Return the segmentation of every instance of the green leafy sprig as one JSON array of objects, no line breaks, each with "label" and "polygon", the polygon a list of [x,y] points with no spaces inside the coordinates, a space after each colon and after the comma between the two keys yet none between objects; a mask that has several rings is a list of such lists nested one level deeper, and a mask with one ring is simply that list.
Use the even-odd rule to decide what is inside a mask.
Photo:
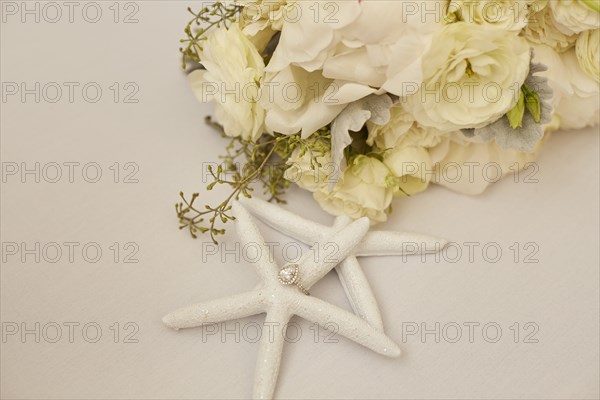
[{"label": "green leafy sprig", "polygon": [[[238,199],[242,196],[250,198],[254,189],[252,185],[259,182],[263,189],[263,194],[269,196],[268,200],[285,203],[283,196],[291,183],[285,177],[285,172],[289,166],[286,162],[295,150],[299,149],[299,157],[310,154],[310,164],[313,171],[323,166],[317,160],[329,151],[331,134],[328,126],[320,130],[313,136],[319,139],[302,139],[301,135],[264,135],[255,141],[243,139],[239,137],[231,138],[221,162],[217,167],[209,166],[208,171],[212,180],[205,189],[212,190],[218,185],[228,185],[232,190],[222,202],[215,206],[205,204],[202,208],[195,205],[200,193],[193,193],[190,200],[180,191],[181,202],[176,204],[176,211],[180,224],[180,229],[188,229],[193,238],[197,238],[197,233],[209,233],[214,244],[218,243],[217,236],[225,234],[225,229],[217,227],[220,224],[224,224],[236,218],[230,214],[232,201]],[[207,116],[207,123],[217,126],[211,119]]]},{"label": "green leafy sprig", "polygon": [[185,69],[190,61],[200,64],[200,54],[203,50],[203,46],[202,42],[207,39],[206,33],[213,28],[228,27],[237,20],[242,7],[232,2],[225,3],[220,1],[217,1],[207,6],[204,6],[200,11],[194,12],[190,6],[187,11],[192,14],[193,18],[188,22],[184,30],[187,37],[179,41],[183,44],[187,44],[185,48],[179,48],[182,55],[182,68]]}]

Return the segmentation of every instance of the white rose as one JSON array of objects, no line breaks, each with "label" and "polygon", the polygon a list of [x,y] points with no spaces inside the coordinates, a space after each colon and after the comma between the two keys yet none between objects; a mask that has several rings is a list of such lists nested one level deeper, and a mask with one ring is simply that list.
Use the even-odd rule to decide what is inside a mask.
[{"label": "white rose", "polygon": [[394,189],[394,194],[400,196],[412,195],[424,191],[428,186],[433,168],[429,153],[423,146],[407,145],[401,144],[385,152],[383,158],[383,162],[397,179]]},{"label": "white rose", "polygon": [[[318,155],[312,154],[310,150],[304,151],[301,147],[297,147],[285,163],[289,166],[286,170],[284,176],[286,180],[296,183],[299,187],[312,192],[319,190],[325,189],[329,182],[329,174],[332,172],[331,167],[331,155],[328,151],[322,155]],[[321,165],[314,163],[310,161],[315,161]]]},{"label": "white rose", "polygon": [[527,41],[520,37],[492,27],[458,22],[446,26],[434,39],[431,49],[423,56],[424,83],[415,87],[414,93],[406,98],[405,106],[421,125],[445,131],[449,131],[465,128],[476,128],[485,126],[499,119],[516,104],[518,92],[529,72],[530,50]]},{"label": "white rose", "polygon": [[401,135],[393,148],[385,151],[383,157],[383,162],[398,180],[398,187],[395,193],[397,195],[411,195],[425,190],[428,186],[433,170],[433,164],[429,153],[429,149],[438,145],[447,138],[447,134],[432,128],[424,128],[414,122],[406,132]]},{"label": "white rose", "polygon": [[532,1],[514,0],[451,0],[448,8],[448,12],[454,15],[460,21],[482,25],[490,25],[508,31],[518,32],[527,25],[528,21],[529,7]]},{"label": "white rose", "polygon": [[552,132],[557,131],[560,129],[560,120],[557,115],[553,112],[551,122],[543,126],[545,134],[546,133],[547,134]]},{"label": "white rose", "polygon": [[489,142],[482,142],[477,139],[467,140],[461,132],[454,132],[437,146],[429,150],[434,165],[435,173],[431,181],[457,192],[472,195],[482,194],[488,186],[505,176],[516,173],[523,168],[529,167],[529,163],[535,160],[541,146],[534,152],[530,153],[520,152],[513,150],[506,150],[497,145],[495,141]]},{"label": "white rose", "polygon": [[333,2],[329,1],[305,2],[297,2],[303,17],[296,22],[286,22],[283,27],[278,47],[267,67],[268,71],[279,71],[291,64],[299,66],[310,72],[322,68],[324,77],[336,80],[349,81],[366,85],[398,95],[404,95],[405,82],[420,82],[422,78],[421,57],[429,47],[434,33],[442,28],[444,19],[445,1],[439,0],[418,3],[411,0],[365,0]]},{"label": "white rose", "polygon": [[399,145],[406,146],[419,146],[428,148],[437,145],[444,138],[444,133],[434,128],[425,128],[416,123],[411,114],[407,112],[401,102],[397,102],[390,109],[390,119],[387,124],[382,126],[369,121],[367,123],[368,135],[367,144],[375,147],[375,150],[384,150],[393,148]]},{"label": "white rose", "polygon": [[415,122],[401,139],[398,145],[407,146],[417,146],[425,148],[429,148],[437,146],[440,142],[444,140],[448,133],[446,133],[433,128],[426,128]]},{"label": "white rose", "polygon": [[205,69],[201,70],[196,70],[189,74],[188,79],[197,98],[201,101],[215,100],[215,117],[218,123],[223,126],[225,134],[232,137],[240,136],[245,139],[256,140],[264,131],[264,109],[258,104],[259,88],[259,83],[263,78],[265,69],[264,62],[254,46],[240,30],[235,23],[228,29],[214,29],[203,45],[203,50],[200,54],[201,62]]},{"label": "white rose", "polygon": [[301,132],[304,139],[316,131],[329,123],[345,108],[347,104],[362,98],[374,92],[374,89],[367,86],[349,82],[334,81],[323,77],[320,71],[309,72],[299,67],[289,65],[281,71],[274,73],[268,73],[262,85],[260,96],[260,103],[267,111],[265,119],[265,124],[268,132],[275,132],[283,134],[294,134]]},{"label": "white rose", "polygon": [[382,1],[378,0],[361,1],[361,14],[356,20],[339,31],[339,42],[325,61],[323,67],[324,76],[334,79],[340,79],[363,83],[372,87],[380,88],[399,96],[404,95],[405,82],[422,82],[421,58],[430,46],[434,34],[443,28],[445,1],[415,2],[411,0]]},{"label": "white rose", "polygon": [[240,14],[240,24],[244,33],[253,37],[257,32],[266,28],[270,28],[276,31],[281,30],[285,19],[288,13],[286,7],[292,8],[295,1],[279,0],[235,0],[235,3],[244,7]]},{"label": "white rose", "polygon": [[547,78],[550,86],[553,90],[552,104],[555,111],[563,96],[571,96],[573,93],[572,85],[567,77],[567,71],[560,54],[552,47],[544,45],[533,45],[534,52],[534,62],[543,64],[548,67],[548,71],[539,72],[538,74]]},{"label": "white rose", "polygon": [[[555,20],[559,23],[558,27],[566,34],[580,33],[585,30],[594,29],[600,27],[600,9],[597,0],[553,0],[549,2],[549,6],[552,10]],[[592,5],[597,8],[593,10]]]},{"label": "white rose", "polygon": [[393,185],[395,181],[387,167],[376,158],[361,155],[354,158],[349,166],[331,191],[324,189],[314,193],[314,197],[324,210],[334,215],[347,215],[355,219],[365,216],[369,217],[372,221],[384,221],[388,218],[385,211],[390,207],[393,196]]},{"label": "white rose", "polygon": [[581,33],[578,38],[576,44],[576,52],[577,58],[583,70],[591,77],[600,82],[600,29],[586,31]]},{"label": "white rose", "polygon": [[579,64],[574,48],[569,51],[563,54],[562,57],[567,73],[563,78],[568,80],[571,84],[572,90],[572,95],[562,97],[556,109],[556,113],[560,120],[560,126],[564,129],[577,129],[597,125],[600,121],[600,83],[586,74]]},{"label": "white rose", "polygon": [[282,70],[292,64],[299,66],[308,71],[313,71],[320,69],[334,47],[338,44],[340,39],[339,30],[353,21],[360,15],[361,9],[360,2],[352,1],[310,0],[312,1],[298,1],[291,4],[286,8],[287,14],[283,22],[279,43],[268,66],[268,70],[274,72]]},{"label": "white rose", "polygon": [[539,74],[548,78],[548,82],[554,93],[553,97],[554,115],[559,119],[561,129],[576,129],[597,124],[599,120],[599,110],[600,106],[598,100],[600,90],[598,81],[587,74],[582,68],[577,58],[575,48],[560,54],[549,47],[541,45],[542,46],[534,46],[534,62],[541,62],[547,66],[548,70]]},{"label": "white rose", "polygon": [[378,125],[369,120],[367,123],[368,133],[367,144],[371,146],[376,145],[378,149],[383,150],[393,148],[404,134],[413,126],[414,120],[411,114],[407,112],[400,102],[393,105],[390,109],[390,119],[386,125]]},{"label": "white rose", "polygon": [[551,47],[555,50],[560,52],[568,50],[575,42],[577,35],[572,33],[566,34],[563,32],[564,28],[560,27],[554,18],[551,7],[545,7],[531,15],[529,23],[525,28],[522,35],[529,41],[535,44],[546,45]]}]

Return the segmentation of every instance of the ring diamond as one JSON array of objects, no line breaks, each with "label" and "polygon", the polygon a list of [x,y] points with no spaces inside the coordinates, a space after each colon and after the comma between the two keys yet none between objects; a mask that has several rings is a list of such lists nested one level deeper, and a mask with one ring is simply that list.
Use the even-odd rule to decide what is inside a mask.
[{"label": "ring diamond", "polygon": [[282,267],[279,272],[278,277],[279,281],[284,285],[296,285],[304,294],[309,295],[309,292],[301,285],[299,272],[300,266],[297,264],[289,264]]}]

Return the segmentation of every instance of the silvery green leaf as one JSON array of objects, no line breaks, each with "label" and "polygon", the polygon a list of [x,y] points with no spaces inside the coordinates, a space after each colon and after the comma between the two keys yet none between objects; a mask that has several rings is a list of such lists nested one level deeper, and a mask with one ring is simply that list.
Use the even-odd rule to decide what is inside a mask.
[{"label": "silvery green leaf", "polygon": [[390,120],[390,112],[389,110],[393,103],[392,99],[387,94],[379,95],[372,94],[364,98],[349,104],[336,118],[333,122],[331,128],[332,139],[331,140],[331,158],[333,166],[333,172],[330,177],[330,189],[335,185],[341,176],[344,157],[344,149],[353,142],[350,135],[350,131],[359,131],[365,124],[369,120],[379,125],[384,125]]},{"label": "silvery green leaf", "polygon": [[516,129],[512,128],[507,117],[503,117],[492,124],[476,130],[476,134],[488,142],[495,138],[496,143],[504,149],[513,149],[524,152],[533,152],[543,136],[543,128],[541,124],[535,122],[534,118],[530,113],[526,113],[523,118],[521,127]]}]

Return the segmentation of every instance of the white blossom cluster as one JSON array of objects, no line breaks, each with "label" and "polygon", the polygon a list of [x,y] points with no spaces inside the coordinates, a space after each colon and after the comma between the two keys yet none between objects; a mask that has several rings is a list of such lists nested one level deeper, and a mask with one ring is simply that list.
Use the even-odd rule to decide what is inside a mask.
[{"label": "white blossom cluster", "polygon": [[239,0],[240,18],[232,25],[211,30],[200,55],[203,68],[190,73],[189,79],[199,100],[215,102],[215,117],[228,135],[251,140],[276,133],[286,135],[300,134],[310,141],[321,127],[331,127],[331,152],[322,156],[316,171],[309,154],[298,151],[289,158],[288,177],[311,192],[324,209],[336,215],[367,216],[374,221],[384,221],[393,198],[422,192],[432,182],[469,194],[481,193],[490,181],[469,173],[450,179],[442,173],[449,164],[495,163],[505,175],[516,163],[522,167],[534,159],[543,141],[544,131],[584,127],[599,124],[600,46],[600,7],[596,0],[394,0]]}]

